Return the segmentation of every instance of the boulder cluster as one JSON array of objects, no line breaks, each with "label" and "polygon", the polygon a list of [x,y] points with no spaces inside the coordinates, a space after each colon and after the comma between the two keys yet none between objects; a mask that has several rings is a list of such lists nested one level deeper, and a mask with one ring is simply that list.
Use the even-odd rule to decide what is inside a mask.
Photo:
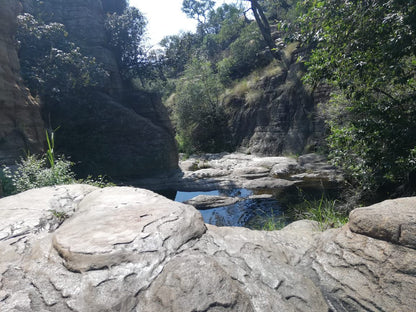
[{"label": "boulder cluster", "polygon": [[388,201],[369,207],[356,209],[351,214],[349,223],[341,228],[318,232],[316,223],[309,221],[297,221],[279,231],[255,231],[244,228],[216,227],[204,223],[199,212],[193,206],[172,201],[151,191],[130,187],[111,187],[102,189],[84,185],[67,185],[32,190],[0,200],[0,311],[7,311],[259,311],[413,311],[416,304],[416,198],[406,198]]}]

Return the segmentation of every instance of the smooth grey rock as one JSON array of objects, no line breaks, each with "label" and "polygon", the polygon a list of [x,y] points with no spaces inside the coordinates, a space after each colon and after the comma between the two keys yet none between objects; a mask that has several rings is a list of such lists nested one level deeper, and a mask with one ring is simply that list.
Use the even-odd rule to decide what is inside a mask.
[{"label": "smooth grey rock", "polygon": [[270,172],[271,176],[275,177],[276,178],[287,178],[294,174],[300,172],[301,168],[296,159],[292,158],[285,158],[281,157],[284,158],[278,163],[273,166]]},{"label": "smooth grey rock", "polygon": [[[0,241],[0,311],[130,311],[138,306],[137,295],[140,291],[148,288],[152,282],[160,273],[165,265],[177,252],[178,248],[186,242],[200,237],[206,229],[201,216],[192,206],[173,202],[150,191],[131,188],[115,188],[93,189],[90,193],[79,201],[74,197],[78,209],[53,233],[34,231],[18,238],[11,237]],[[45,198],[44,213],[49,213],[47,203],[50,198],[60,201],[60,195],[53,192],[53,188],[45,188],[24,193],[14,198],[15,208],[29,206],[33,199]],[[0,200],[1,212],[5,206],[2,204],[11,202],[13,197]],[[14,222],[15,218],[9,214],[7,219],[2,218],[2,223]],[[62,198],[67,198],[66,194],[62,192]],[[69,186],[76,189],[81,186]],[[30,221],[34,217],[26,216]],[[38,191],[37,197],[32,195]]]},{"label": "smooth grey rock", "polygon": [[197,196],[184,202],[185,203],[193,206],[197,209],[208,209],[217,207],[228,206],[236,203],[240,201],[240,198],[236,197],[217,196],[211,195],[199,195]]},{"label": "smooth grey rock", "polygon": [[208,224],[208,231],[191,249],[196,250],[202,250],[208,255],[217,261],[232,279],[238,281],[245,293],[249,295],[255,311],[269,312],[274,311],[328,311],[327,305],[319,290],[308,277],[291,265],[290,256],[291,252],[297,250],[305,252],[314,245],[313,233],[309,233],[305,238],[305,232],[301,235],[297,235],[283,244],[292,245],[294,249],[279,248],[283,242],[282,237],[286,236],[286,233],[253,231],[245,228],[217,227]]},{"label": "smooth grey rock", "polygon": [[243,184],[243,187],[249,189],[254,189],[252,190],[259,189],[282,189],[290,187],[295,185],[298,184],[298,181],[289,181],[284,179],[266,178],[260,178],[258,179],[245,181]]},{"label": "smooth grey rock", "polygon": [[[325,167],[321,161],[321,156],[316,156],[320,160],[319,165],[314,165],[314,169],[307,170],[296,161],[296,159],[289,157],[264,157],[239,153],[235,153],[229,154],[224,153],[220,154],[209,154],[197,156],[192,156],[185,160],[180,162],[181,170],[174,175],[160,175],[158,179],[143,179],[135,180],[133,184],[142,187],[157,190],[170,189],[184,191],[207,191],[221,189],[236,189],[240,188],[267,189],[271,189],[275,188],[281,190],[295,185],[300,187],[309,188],[322,188],[322,186],[330,188],[338,188],[343,184],[344,180],[342,174],[335,169],[329,169],[327,162]],[[310,154],[304,161],[310,158],[312,163],[315,163],[315,154]]]},{"label": "smooth grey rock", "polygon": [[411,248],[416,249],[416,202],[415,198],[399,198],[401,199],[388,200],[368,207],[355,209],[350,214],[350,220],[349,224],[352,232],[387,241],[396,244],[402,245]]}]

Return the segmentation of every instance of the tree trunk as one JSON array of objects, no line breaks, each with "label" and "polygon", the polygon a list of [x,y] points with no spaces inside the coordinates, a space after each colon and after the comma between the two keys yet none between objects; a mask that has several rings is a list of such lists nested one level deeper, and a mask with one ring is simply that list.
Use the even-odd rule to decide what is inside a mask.
[{"label": "tree trunk", "polygon": [[252,10],[256,21],[260,30],[260,31],[274,58],[281,62],[286,68],[288,65],[282,54],[277,48],[275,42],[272,37],[271,32],[270,25],[266,17],[262,8],[258,2],[258,0],[246,0],[250,1]]}]

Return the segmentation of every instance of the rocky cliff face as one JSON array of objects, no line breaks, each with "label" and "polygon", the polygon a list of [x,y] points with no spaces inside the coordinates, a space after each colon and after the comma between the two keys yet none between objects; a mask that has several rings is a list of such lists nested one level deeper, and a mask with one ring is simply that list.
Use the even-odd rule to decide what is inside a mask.
[{"label": "rocky cliff face", "polygon": [[[303,65],[296,62],[299,55],[306,52],[296,49],[290,56],[290,65],[288,71],[282,70],[276,75],[266,75],[260,79],[253,85],[245,96],[237,95],[232,95],[225,99],[224,104],[230,118],[229,125],[232,135],[233,144],[244,151],[256,154],[265,155],[295,154],[313,151],[316,145],[324,138],[324,122],[317,116],[316,103],[323,100],[312,95],[310,91],[306,90],[301,80],[304,70]],[[257,95],[250,98],[250,94]]]},{"label": "rocky cliff face", "polygon": [[122,187],[101,189],[84,185],[71,185],[32,190],[0,200],[0,302],[0,311],[117,311],[180,312],[201,311],[205,312],[248,311],[264,312],[283,311],[326,312],[395,311],[410,312],[416,309],[416,249],[416,198],[405,198],[355,210],[351,214],[350,223],[341,228],[319,232],[312,221],[298,221],[279,231],[266,232],[239,228],[205,225],[199,212],[191,206],[172,201],[146,190]]},{"label": "rocky cliff face", "polygon": [[16,17],[20,9],[18,2],[14,0],[2,0],[0,3],[0,164],[5,164],[9,165],[29,151],[33,153],[40,152],[44,146],[44,139],[43,122],[40,115],[40,108],[38,104],[29,94],[28,90],[22,85],[19,73],[19,63],[14,35],[16,28]]},{"label": "rocky cliff face", "polygon": [[47,0],[40,2],[32,0],[23,0],[24,11],[31,13],[36,9],[41,10],[44,22],[58,22],[64,24],[71,40],[80,46],[82,53],[96,58],[110,74],[104,89],[96,90],[91,93],[88,99],[74,96],[71,103],[57,103],[53,105],[46,103],[43,115],[51,128],[60,127],[57,137],[57,151],[63,153],[76,163],[76,170],[82,174],[104,174],[117,179],[148,176],[177,168],[178,159],[173,131],[166,111],[160,100],[155,94],[133,91],[123,85],[115,56],[107,44],[107,37],[104,26],[106,10],[114,11],[122,1],[106,0],[76,0],[72,1],[60,0]]}]

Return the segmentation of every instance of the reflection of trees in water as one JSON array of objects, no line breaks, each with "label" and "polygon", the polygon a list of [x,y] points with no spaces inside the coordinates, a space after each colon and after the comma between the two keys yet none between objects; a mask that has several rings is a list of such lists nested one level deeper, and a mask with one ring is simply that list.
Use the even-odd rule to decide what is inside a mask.
[{"label": "reflection of trees in water", "polygon": [[203,211],[206,215],[206,222],[218,226],[243,226],[251,228],[258,228],[259,223],[264,222],[264,219],[272,215],[283,215],[283,212],[278,202],[272,198],[266,199],[248,199],[229,206],[219,207]]}]

